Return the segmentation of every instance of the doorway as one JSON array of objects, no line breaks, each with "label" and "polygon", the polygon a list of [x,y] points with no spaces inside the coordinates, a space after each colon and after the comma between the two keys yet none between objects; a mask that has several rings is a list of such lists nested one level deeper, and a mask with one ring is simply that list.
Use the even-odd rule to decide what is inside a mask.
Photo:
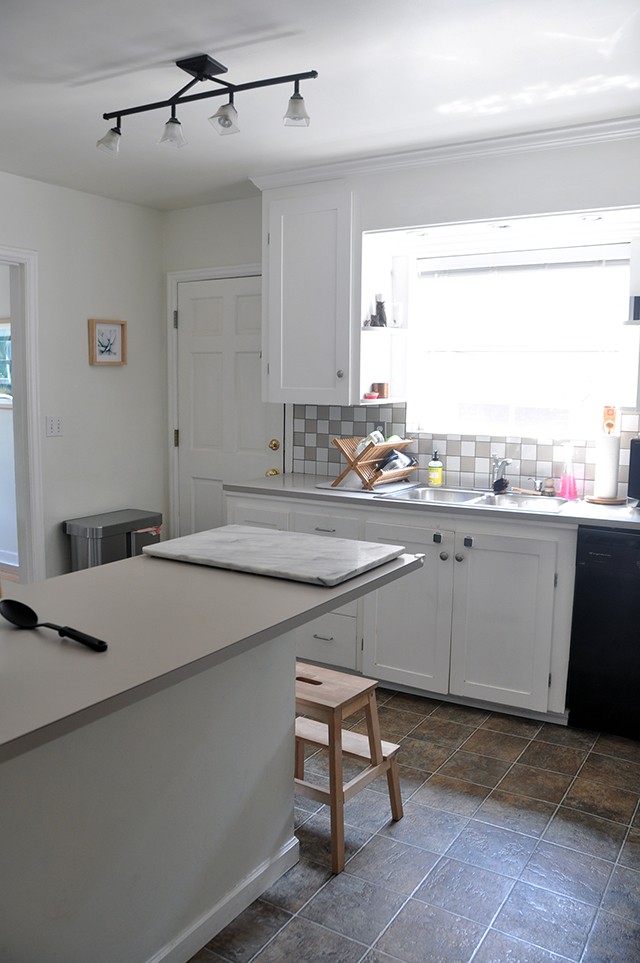
[{"label": "doorway", "polygon": [[[4,446],[0,451],[7,497],[12,494],[10,501],[11,516],[7,513],[0,525],[6,525],[0,546],[0,578],[25,583],[45,579],[44,519],[42,485],[37,336],[37,253],[32,251],[0,247],[0,283],[5,284],[2,306],[6,313],[2,314],[3,331],[10,330],[10,355],[11,402],[4,403],[5,433]],[[6,357],[0,376],[8,379]],[[12,477],[9,465],[13,456]],[[8,394],[0,385],[0,394]],[[11,435],[14,448],[10,452]]]},{"label": "doorway", "polygon": [[170,416],[172,461],[171,533],[173,537],[216,527],[224,523],[223,486],[225,482],[247,480],[270,473],[280,474],[283,466],[284,406],[264,403],[261,399],[261,280],[259,267],[247,267],[216,272],[180,272],[169,276],[171,316],[170,350],[172,411]]},{"label": "doorway", "polygon": [[10,265],[0,263],[0,576],[4,580],[19,581],[19,565],[16,498],[13,412],[13,389],[10,289]]}]

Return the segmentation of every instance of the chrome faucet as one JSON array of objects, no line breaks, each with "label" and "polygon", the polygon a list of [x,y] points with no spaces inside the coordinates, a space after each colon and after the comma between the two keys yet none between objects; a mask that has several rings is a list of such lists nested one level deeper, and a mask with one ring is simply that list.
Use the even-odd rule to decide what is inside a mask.
[{"label": "chrome faucet", "polygon": [[491,489],[499,479],[506,478],[506,467],[513,462],[511,458],[501,458],[495,454],[491,454],[492,463],[491,468],[490,485]]}]

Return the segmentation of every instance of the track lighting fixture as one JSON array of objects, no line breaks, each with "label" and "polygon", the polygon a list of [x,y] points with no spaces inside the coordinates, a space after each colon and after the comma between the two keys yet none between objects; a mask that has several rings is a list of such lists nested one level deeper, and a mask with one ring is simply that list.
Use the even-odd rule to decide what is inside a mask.
[{"label": "track lighting fixture", "polygon": [[[116,118],[116,124],[97,143],[98,148],[113,155],[118,155],[121,132],[121,117],[149,111],[170,108],[171,115],[165,126],[159,143],[166,143],[175,147],[183,147],[187,142],[176,114],[177,106],[216,96],[227,96],[228,102],[222,106],[208,119],[220,135],[238,132],[238,114],[234,104],[234,95],[251,89],[293,83],[294,91],[290,98],[284,120],[285,126],[307,126],[311,122],[298,86],[302,80],[313,79],[318,76],[315,70],[302,73],[264,79],[236,85],[221,79],[219,75],[227,72],[227,67],[205,54],[177,61],[176,66],[194,78],[167,100],[104,113],[102,118],[109,121]],[[210,81],[218,85],[216,89],[194,94],[185,95],[193,86],[202,81]]]}]

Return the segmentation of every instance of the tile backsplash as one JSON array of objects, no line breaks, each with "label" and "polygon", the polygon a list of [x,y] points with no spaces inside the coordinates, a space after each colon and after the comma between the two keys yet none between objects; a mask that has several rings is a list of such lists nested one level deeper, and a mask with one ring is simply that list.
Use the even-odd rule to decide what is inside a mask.
[{"label": "tile backsplash", "polygon": [[[406,404],[368,406],[329,406],[293,405],[293,472],[336,477],[344,466],[340,453],[330,440],[335,437],[363,437],[382,424],[385,435],[397,434],[415,439],[415,443],[406,450],[418,458],[420,468],[416,479],[426,484],[427,466],[433,451],[437,448],[444,467],[443,484],[448,487],[489,488],[490,482],[491,454],[513,459],[506,471],[512,487],[532,488],[531,478],[554,478],[557,489],[564,466],[563,440],[492,436],[452,435],[406,432]],[[573,469],[579,497],[592,494],[595,471],[595,439],[571,439],[573,446]],[[640,432],[640,412],[623,412],[620,419],[621,437],[618,495],[625,497],[628,478],[630,440]]]}]

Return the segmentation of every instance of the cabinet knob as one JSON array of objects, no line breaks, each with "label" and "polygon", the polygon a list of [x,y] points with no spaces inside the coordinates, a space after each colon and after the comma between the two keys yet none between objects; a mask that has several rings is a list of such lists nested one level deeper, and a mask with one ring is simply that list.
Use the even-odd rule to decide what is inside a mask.
[{"label": "cabinet knob", "polygon": [[280,473],[279,469],[275,468],[271,468],[265,471],[265,476],[268,477],[274,477],[279,475]]},{"label": "cabinet knob", "polygon": [[280,443],[278,439],[274,438],[273,438],[269,441],[268,445],[269,449],[275,451],[279,450],[280,446]]},{"label": "cabinet knob", "polygon": [[463,561],[465,557],[463,554],[457,553],[455,556],[455,560],[458,562],[462,562]]},{"label": "cabinet knob", "polygon": [[449,557],[449,553],[445,551],[441,551],[443,552],[440,552],[439,557],[442,561],[446,561]]},{"label": "cabinet knob", "polygon": [[336,373],[337,377],[340,379],[342,379],[344,377],[344,373],[343,369],[338,369]]}]

